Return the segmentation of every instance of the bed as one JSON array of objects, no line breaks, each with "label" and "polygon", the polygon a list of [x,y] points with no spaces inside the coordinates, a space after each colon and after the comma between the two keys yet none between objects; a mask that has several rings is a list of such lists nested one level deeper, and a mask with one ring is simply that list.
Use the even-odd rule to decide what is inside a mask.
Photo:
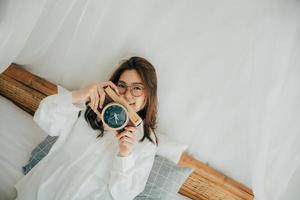
[{"label": "bed", "polygon": [[[210,200],[253,200],[254,196],[251,189],[212,168],[200,161],[195,159],[187,153],[183,153],[178,164],[181,166],[190,167],[194,170],[185,181],[178,192],[180,194],[191,199]],[[54,84],[25,70],[20,66],[13,63],[0,75],[0,94],[9,100],[32,116],[38,107],[40,101],[47,96],[57,93],[57,86]],[[6,168],[10,168],[10,174],[0,172],[0,176],[8,176],[3,178],[6,182],[1,184],[10,184],[14,185],[18,178],[22,177],[21,168],[17,168],[18,165],[14,165],[14,163],[10,163]],[[9,135],[10,138],[21,139],[23,143],[32,147],[44,136],[38,134],[35,136],[30,138],[26,138],[26,135],[15,135],[17,136]],[[3,160],[7,159],[7,162],[14,162],[11,160],[18,160],[15,162],[23,162],[26,156],[26,152],[22,154],[22,150],[16,151],[16,153],[20,157],[17,159],[10,159],[1,154]],[[1,162],[0,164],[0,168],[4,170],[6,163]],[[18,129],[23,125],[20,121]],[[1,113],[1,117],[6,114]],[[0,192],[6,192],[2,189]]]}]

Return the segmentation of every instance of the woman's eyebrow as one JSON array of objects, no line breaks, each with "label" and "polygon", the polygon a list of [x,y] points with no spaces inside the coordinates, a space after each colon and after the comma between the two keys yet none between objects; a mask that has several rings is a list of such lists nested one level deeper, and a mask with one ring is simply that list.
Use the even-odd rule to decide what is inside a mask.
[{"label": "woman's eyebrow", "polygon": [[[135,82],[131,83],[131,85],[135,84],[139,84],[143,85],[143,83],[139,82]],[[125,81],[119,80],[119,82],[123,83],[127,85],[128,85]]]}]

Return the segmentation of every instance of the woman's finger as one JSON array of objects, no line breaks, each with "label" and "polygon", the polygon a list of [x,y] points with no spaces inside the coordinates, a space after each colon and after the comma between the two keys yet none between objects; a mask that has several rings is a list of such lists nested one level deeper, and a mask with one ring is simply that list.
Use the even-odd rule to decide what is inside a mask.
[{"label": "woman's finger", "polygon": [[123,141],[130,142],[132,144],[136,143],[136,139],[132,138],[130,138],[125,136],[121,138],[120,137],[119,142]]},{"label": "woman's finger", "polygon": [[120,145],[126,146],[127,148],[131,148],[134,144],[130,142],[123,140],[124,141],[120,141]]},{"label": "woman's finger", "polygon": [[105,82],[104,81],[104,86],[109,86],[113,88],[111,89],[113,89],[119,94],[118,88],[113,82],[109,81]]},{"label": "woman's finger", "polygon": [[99,105],[100,109],[102,109],[105,99],[106,94],[104,94],[106,93],[102,91],[100,94],[100,100]]},{"label": "woman's finger", "polygon": [[134,144],[134,140],[131,139],[127,137],[124,137],[119,140],[121,143],[127,142],[126,143]]},{"label": "woman's finger", "polygon": [[136,131],[136,127],[132,126],[127,126],[126,125],[125,130],[131,131],[129,132],[135,133]]},{"label": "woman's finger", "polygon": [[130,138],[133,138],[134,140],[135,136],[133,133],[132,133],[128,131],[125,131],[121,133],[116,136],[118,140],[119,139],[125,136],[126,136]]},{"label": "woman's finger", "polygon": [[133,137],[129,135],[129,132],[125,131],[123,131],[123,132],[117,135],[116,136],[118,140],[123,137],[127,135],[129,136],[127,137]]},{"label": "woman's finger", "polygon": [[98,110],[99,98],[98,90],[97,90],[94,95],[95,95],[95,108],[94,106],[95,110]]},{"label": "woman's finger", "polygon": [[99,97],[100,99],[98,92],[99,94],[98,89],[99,91],[98,86],[98,85],[96,82],[95,85],[93,87],[93,93],[95,97],[95,102],[94,109],[98,110],[97,107],[99,103]]},{"label": "woman's finger", "polygon": [[90,95],[91,102],[90,102],[92,110],[94,110],[95,98],[94,94],[92,92]]},{"label": "woman's finger", "polygon": [[128,140],[132,143],[134,143],[136,140],[136,138],[131,138],[127,136],[124,136],[119,139],[124,139]]},{"label": "woman's finger", "polygon": [[97,85],[97,93],[99,97],[99,103],[98,101],[97,107],[98,109],[98,105],[101,109],[105,100],[105,93],[103,88],[101,84],[99,82]]}]

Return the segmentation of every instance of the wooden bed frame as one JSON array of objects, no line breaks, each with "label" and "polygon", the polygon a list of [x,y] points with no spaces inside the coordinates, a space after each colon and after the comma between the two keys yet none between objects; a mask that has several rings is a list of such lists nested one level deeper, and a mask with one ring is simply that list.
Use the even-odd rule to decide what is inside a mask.
[{"label": "wooden bed frame", "polygon": [[[254,196],[252,190],[238,182],[213,169],[207,165],[197,160],[185,153],[184,152],[178,165],[191,167],[195,170],[187,179],[180,189],[179,193],[192,199],[207,200],[253,200]],[[18,106],[27,112],[33,115],[41,100],[47,96],[57,93],[57,86],[54,84],[23,69],[16,64],[11,64],[0,76],[0,94],[14,102]]]}]

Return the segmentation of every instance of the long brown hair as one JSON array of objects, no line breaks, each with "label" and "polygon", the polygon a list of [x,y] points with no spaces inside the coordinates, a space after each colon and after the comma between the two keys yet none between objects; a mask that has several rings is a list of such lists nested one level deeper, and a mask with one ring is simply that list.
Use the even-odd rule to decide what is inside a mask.
[{"label": "long brown hair", "polygon": [[[116,84],[119,80],[120,76],[127,70],[134,70],[138,73],[142,80],[144,85],[147,92],[147,98],[145,106],[142,110],[138,112],[139,115],[143,120],[144,137],[139,141],[142,142],[146,138],[153,143],[158,143],[157,138],[155,132],[157,125],[157,108],[158,104],[157,95],[157,79],[156,72],[154,66],[150,62],[143,58],[139,57],[131,57],[130,59],[126,60],[114,71],[109,80]],[[85,112],[85,118],[88,123],[92,128],[96,130],[100,130],[100,134],[97,136],[102,137],[104,133],[104,129],[102,121],[98,121],[96,113],[88,106]],[[151,137],[151,133],[152,131],[155,137],[155,142]]]}]

